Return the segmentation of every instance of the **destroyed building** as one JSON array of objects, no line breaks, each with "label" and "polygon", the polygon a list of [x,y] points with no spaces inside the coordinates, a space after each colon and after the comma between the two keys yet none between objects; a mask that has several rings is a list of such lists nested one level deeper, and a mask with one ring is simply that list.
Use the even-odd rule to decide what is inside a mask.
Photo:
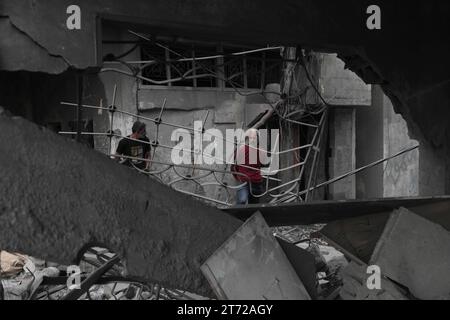
[{"label": "destroyed building", "polygon": [[[388,16],[385,29],[369,34],[359,11],[365,8],[351,1],[341,7],[300,1],[278,5],[263,0],[258,7],[240,1],[193,3],[130,0],[126,6],[115,0],[80,1],[77,8],[68,11],[68,4],[57,1],[3,1],[0,8],[0,58],[1,168],[4,173],[0,187],[2,274],[4,260],[24,265],[29,255],[49,283],[57,269],[71,264],[77,252],[95,252],[90,264],[98,269],[115,264],[116,274],[126,273],[140,289],[140,298],[154,297],[154,285],[158,286],[157,297],[186,298],[182,290],[213,298],[326,299],[347,298],[441,299],[450,297],[449,276],[416,282],[398,272],[411,264],[419,274],[432,264],[449,266],[450,256],[434,252],[431,233],[440,235],[447,246],[450,226],[450,178],[447,44],[430,37],[418,48]],[[263,171],[264,191],[257,204],[235,205],[238,184],[232,170],[233,161],[210,164],[193,161],[203,152],[195,148],[195,134],[214,129],[201,145],[228,143],[226,129],[275,129],[280,134],[264,148],[280,158],[276,168]],[[129,139],[134,121],[145,123],[150,150],[148,170],[135,170],[118,164],[115,156],[120,139]],[[254,234],[277,258],[264,269],[245,252],[253,248],[238,242],[240,233]],[[449,11],[449,5],[435,4],[432,12],[408,7],[410,15],[423,17],[422,33],[444,30],[448,22],[433,17]],[[380,265],[383,289],[369,290],[349,281],[356,274],[364,274],[368,265]],[[174,164],[171,157],[179,141],[173,138],[175,129],[188,131],[192,142],[189,152],[190,164]],[[429,255],[416,262],[413,248],[394,232],[404,233],[414,223]],[[256,274],[250,290],[242,291],[232,284],[252,277],[246,273]],[[91,289],[67,291],[66,299],[80,298]],[[273,285],[271,278],[276,278],[289,294],[281,295]],[[79,27],[69,28],[70,19],[80,9]],[[274,277],[258,282],[256,275],[272,272]],[[254,269],[243,268],[245,255],[255,265]],[[29,297],[47,297],[35,283],[36,291]],[[402,264],[395,260],[396,249],[404,253]],[[395,11],[395,5],[386,5],[382,9]],[[100,284],[104,271],[91,285]],[[345,19],[332,18],[341,11]],[[355,28],[354,21],[361,20],[361,27]],[[5,281],[6,291],[14,285]],[[86,272],[85,280],[96,274]],[[416,234],[407,239],[414,244]],[[120,256],[121,265],[112,258]],[[79,250],[90,244],[89,251]],[[405,16],[396,18],[407,23]]]}]

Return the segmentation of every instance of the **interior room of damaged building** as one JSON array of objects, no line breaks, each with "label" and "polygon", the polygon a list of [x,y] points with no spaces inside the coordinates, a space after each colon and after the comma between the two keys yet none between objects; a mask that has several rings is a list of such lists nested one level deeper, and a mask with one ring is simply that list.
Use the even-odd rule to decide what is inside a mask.
[{"label": "interior room of damaged building", "polygon": [[[148,10],[131,0],[129,12],[123,12],[111,0],[104,16],[102,1],[92,1],[81,8],[99,15],[74,34],[62,26],[50,37],[44,34],[45,27],[66,17],[55,14],[60,4],[51,10],[43,4],[18,11],[13,1],[6,1],[0,12],[0,28],[5,36],[0,38],[0,169],[0,300],[182,300],[231,299],[363,300],[450,299],[450,191],[448,87],[446,68],[429,69],[423,82],[410,78],[409,68],[423,73],[424,67],[410,64],[413,59],[403,59],[398,45],[387,55],[366,45],[367,53],[351,46],[326,44],[318,32],[318,43],[296,36],[297,29],[278,35],[271,29],[259,39],[252,37],[252,29],[239,31],[222,22],[220,31],[210,27],[211,19],[201,20],[213,9],[206,7],[194,11],[181,5],[177,21],[155,24],[145,20],[169,9]],[[264,146],[273,159],[278,159],[277,168],[262,168],[262,193],[254,195],[253,203],[237,204],[237,190],[249,183],[236,180],[234,159],[220,163],[175,164],[171,157],[179,141],[172,138],[174,130],[185,130],[193,140],[196,133],[217,132],[200,146],[227,144],[226,130],[252,128],[279,133]],[[134,141],[132,129],[136,121],[145,124],[150,150],[148,158],[116,154],[120,141]],[[41,29],[25,18],[32,13],[38,17],[50,12]],[[249,21],[271,9],[270,4],[263,4]],[[202,21],[208,32],[201,32],[189,22]],[[189,156],[193,160],[201,153],[193,144]],[[132,165],[134,160],[149,163],[143,169]],[[420,107],[425,102],[436,107],[436,112]]]}]

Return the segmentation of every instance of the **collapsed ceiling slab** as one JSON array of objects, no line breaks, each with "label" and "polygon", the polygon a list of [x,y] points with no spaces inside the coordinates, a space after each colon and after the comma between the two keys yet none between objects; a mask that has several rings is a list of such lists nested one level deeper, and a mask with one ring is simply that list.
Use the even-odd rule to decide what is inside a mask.
[{"label": "collapsed ceiling slab", "polygon": [[23,70],[32,71],[42,71],[43,67],[47,73],[58,74],[64,72],[69,66],[64,60],[63,58],[52,55],[43,47],[33,41],[33,39],[26,34],[22,32],[12,25],[8,17],[0,17],[0,34],[9,36],[1,36],[0,39],[1,56],[0,63],[3,69],[11,71],[19,71]]},{"label": "collapsed ceiling slab", "polygon": [[104,155],[18,117],[10,117],[0,112],[0,165],[2,172],[0,179],[0,249],[12,252],[18,252],[65,264],[71,264],[82,246],[91,242],[102,243],[122,256],[126,262],[130,274],[173,287],[211,296],[210,287],[200,271],[200,265],[241,225],[240,221],[187,195],[182,194],[158,182],[127,167],[119,165]]}]

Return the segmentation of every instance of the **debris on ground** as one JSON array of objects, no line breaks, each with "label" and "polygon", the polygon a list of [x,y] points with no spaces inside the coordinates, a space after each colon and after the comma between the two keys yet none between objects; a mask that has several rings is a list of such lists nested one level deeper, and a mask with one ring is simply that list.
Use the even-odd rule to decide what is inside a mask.
[{"label": "debris on ground", "polygon": [[308,225],[288,226],[290,227],[285,226],[272,228],[275,235],[287,240],[288,241],[296,244],[304,242],[312,242],[318,244],[327,245],[327,243],[316,237],[315,234],[323,228],[326,224],[315,224],[313,225]]},{"label": "debris on ground", "polygon": [[2,250],[0,253],[0,277],[10,277],[14,276],[18,274],[22,271],[25,264],[28,258],[23,255],[15,253],[10,253],[6,251]]},{"label": "debris on ground", "polygon": [[46,267],[41,264],[41,260],[35,259],[29,256],[17,253],[10,253],[6,251],[1,251],[0,257],[1,261],[1,279],[2,294],[0,298],[6,300],[24,300],[32,298],[34,294],[38,289],[45,277],[54,277],[59,275],[59,270],[54,267]]},{"label": "debris on ground", "polygon": [[[341,299],[354,299],[358,300],[373,299],[450,299],[450,278],[445,276],[450,268],[450,232],[442,226],[408,210],[401,207],[391,213],[383,228],[369,259],[364,262],[357,256],[348,252],[330,239],[334,247],[345,254],[350,263],[346,266],[341,265],[339,275],[342,280],[342,287],[339,295]],[[379,275],[381,283],[380,289],[366,283],[376,268]]]},{"label": "debris on ground", "polygon": [[[318,283],[317,285],[318,299],[345,299],[368,300],[375,299],[379,300],[390,299],[450,299],[450,277],[443,277],[450,269],[450,232],[440,225],[414,213],[407,209],[401,208],[392,212],[383,229],[377,230],[371,235],[380,234],[374,240],[375,247],[368,257],[359,257],[353,253],[359,250],[345,250],[330,237],[315,237],[325,225],[285,227],[274,228],[274,233],[280,235],[313,254],[315,258]],[[371,275],[368,266],[375,266],[379,268],[381,285],[380,289],[368,285],[367,281]],[[367,250],[363,252],[367,256]]]},{"label": "debris on ground", "polygon": [[71,282],[67,273],[68,267],[21,254],[2,251],[2,271],[0,279],[0,300],[68,300],[72,299],[89,300],[201,300],[210,299],[186,291],[167,288],[157,283],[146,282],[141,279],[136,279],[127,275],[127,271],[124,265],[114,252],[102,247],[87,245],[77,255],[77,265],[80,271],[81,290],[70,288]]},{"label": "debris on ground", "polygon": [[367,265],[359,265],[352,261],[346,267],[341,270],[341,276],[343,281],[343,285],[339,293],[341,299],[346,300],[403,300],[407,299],[400,289],[387,279],[383,277],[380,278],[380,289],[375,287],[373,288],[367,285],[367,280],[372,275],[367,273]]},{"label": "debris on ground", "polygon": [[282,227],[273,228],[274,234],[294,244],[299,248],[303,249],[312,254],[315,260],[316,288],[316,295],[317,299],[321,299],[328,300],[337,299],[342,283],[341,275],[339,273],[340,269],[346,266],[349,263],[343,253],[331,246],[317,235],[317,232],[324,227],[324,224],[317,224],[309,226],[304,226]]},{"label": "debris on ground", "polygon": [[[256,297],[279,298],[300,297],[298,288],[302,288],[301,298],[325,300],[395,300],[418,299],[450,299],[449,278],[441,276],[450,270],[450,233],[442,226],[401,207],[391,213],[377,242],[370,259],[363,260],[342,247],[333,239],[319,236],[322,225],[269,228],[260,214],[256,214],[250,219],[211,256],[202,267],[203,272],[206,264],[210,273],[219,271],[221,277],[212,277],[220,281],[215,284],[230,295],[251,294]],[[68,267],[39,259],[20,253],[0,251],[0,300],[74,300],[203,300],[211,298],[180,290],[167,288],[160,283],[148,282],[129,276],[126,266],[116,253],[98,244],[88,244],[78,252],[75,261],[80,271],[80,289],[70,288]],[[248,269],[251,265],[268,267]],[[299,285],[292,286],[294,277]],[[253,286],[249,292],[248,280]],[[241,276],[250,269],[248,276]]]}]

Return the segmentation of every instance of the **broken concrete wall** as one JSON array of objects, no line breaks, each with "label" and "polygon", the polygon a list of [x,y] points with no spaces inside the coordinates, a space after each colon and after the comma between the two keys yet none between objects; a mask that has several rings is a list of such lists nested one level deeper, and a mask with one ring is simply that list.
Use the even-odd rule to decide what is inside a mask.
[{"label": "broken concrete wall", "polygon": [[440,149],[432,148],[428,142],[423,139],[416,140],[410,138],[410,132],[405,121],[400,114],[395,114],[393,105],[387,96],[383,95],[384,143],[384,158],[408,147],[419,144],[419,149],[417,149],[390,160],[384,164],[384,197],[405,196],[413,196],[442,195],[449,191],[445,188],[448,175],[446,164],[450,160],[445,158],[444,150]]},{"label": "broken concrete wall", "polygon": [[346,69],[343,61],[337,57],[337,54],[317,53],[320,64],[319,87],[325,100],[331,105],[336,106],[371,106],[371,85],[366,84],[360,77],[350,70]]},{"label": "broken concrete wall", "polygon": [[[392,159],[387,162],[383,163],[383,197],[415,196],[427,194],[420,193],[419,186],[419,153],[422,154],[426,151],[416,149]],[[383,157],[387,157],[404,149],[418,144],[418,141],[410,138],[408,134],[408,130],[406,122],[401,115],[395,113],[390,99],[383,94],[383,105],[378,107],[382,108],[383,116]]]},{"label": "broken concrete wall", "polygon": [[0,183],[0,247],[5,250],[22,252],[60,263],[70,264],[81,247],[91,241],[100,241],[123,256],[131,274],[165,283],[169,286],[182,288],[202,294],[210,293],[208,285],[200,273],[199,266],[220,244],[239,227],[240,222],[211,207],[178,192],[130,169],[119,165],[102,154],[29,122],[22,118],[6,116],[3,112],[0,116],[0,167],[2,171]]},{"label": "broken concrete wall", "polygon": [[[384,129],[385,135],[385,152],[388,145],[391,155],[395,149],[400,150],[415,144],[420,144],[419,150],[414,150],[388,162],[389,167],[385,167],[385,173],[392,174],[390,177],[385,175],[385,182],[384,187],[387,193],[390,194],[389,188],[394,184],[396,191],[391,195],[399,196],[418,195],[422,196],[431,195],[441,195],[446,194],[446,183],[448,175],[446,164],[450,161],[444,157],[445,150],[437,148],[432,148],[428,142],[422,138],[418,140],[410,139],[410,132],[405,121],[398,116],[400,115],[395,115],[396,120],[394,120],[393,106],[389,99],[385,95],[384,100],[384,116],[386,120]],[[396,182],[405,178],[406,182]],[[396,177],[398,179],[390,179]]]},{"label": "broken concrete wall", "polygon": [[444,150],[441,150],[433,148],[424,140],[421,144],[419,151],[419,189],[420,195],[441,195],[448,194],[450,190],[446,187],[448,183],[449,172],[445,172],[449,169],[450,158],[444,156]]},{"label": "broken concrete wall", "polygon": [[442,195],[446,193],[446,183],[448,175],[446,165],[449,160],[444,157],[444,150],[433,148],[423,139],[416,140],[412,138],[406,122],[401,115],[395,113],[394,108],[389,98],[384,94],[379,86],[372,86],[372,107],[357,109],[357,118],[356,122],[357,132],[357,144],[356,148],[357,168],[372,162],[392,155],[409,147],[419,144],[419,148],[389,160],[381,165],[365,170],[357,175],[357,188],[358,198],[370,198],[408,196]]}]

